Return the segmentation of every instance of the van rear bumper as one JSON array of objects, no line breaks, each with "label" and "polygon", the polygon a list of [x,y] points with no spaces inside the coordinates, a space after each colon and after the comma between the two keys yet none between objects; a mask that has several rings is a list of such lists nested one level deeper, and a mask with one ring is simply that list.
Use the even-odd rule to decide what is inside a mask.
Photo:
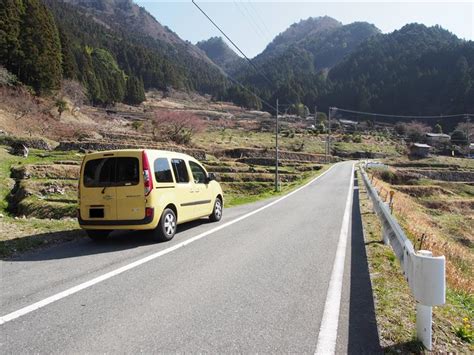
[{"label": "van rear bumper", "polygon": [[144,219],[138,220],[83,220],[80,214],[80,210],[78,210],[78,221],[80,226],[85,228],[92,227],[99,227],[103,226],[106,227],[114,226],[118,227],[122,227],[131,226],[129,227],[138,226],[142,226],[151,224],[154,220],[154,209],[150,216],[146,216]]}]

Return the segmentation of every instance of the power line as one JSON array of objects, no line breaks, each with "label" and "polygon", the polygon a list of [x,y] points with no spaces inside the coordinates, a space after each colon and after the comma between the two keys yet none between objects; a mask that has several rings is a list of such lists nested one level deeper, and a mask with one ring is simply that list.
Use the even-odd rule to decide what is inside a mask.
[{"label": "power line", "polygon": [[229,37],[208,15],[207,14],[195,1],[196,0],[192,0],[192,2],[207,19],[213,24],[230,43],[238,50],[241,55],[245,58],[258,74],[259,74],[272,86],[274,85],[273,84],[270,79],[267,78],[264,74],[260,72],[253,62],[247,56]]},{"label": "power line", "polygon": [[262,38],[267,42],[269,42],[269,39],[264,31],[263,31],[258,19],[255,15],[255,18],[254,15],[250,9],[246,6],[246,3],[242,2],[240,3],[247,13],[252,22],[255,23],[256,26],[263,36]]},{"label": "power line", "polygon": [[[261,29],[258,25],[258,23],[254,21],[253,16],[252,18],[248,10],[244,5],[243,3],[240,3],[234,0],[233,2],[234,4],[238,9],[241,14],[255,30],[255,33],[259,33],[258,34],[264,41],[268,41],[265,37],[265,35]],[[247,15],[243,12],[242,8],[244,9],[247,14]]]},{"label": "power line", "polygon": [[474,114],[463,114],[441,115],[437,115],[427,116],[405,115],[395,115],[376,113],[358,111],[354,110],[344,109],[334,107],[333,109],[336,111],[351,113],[357,114],[361,114],[371,116],[385,117],[398,118],[422,119],[438,119],[455,117],[459,117],[461,116],[466,117],[466,116],[470,117],[474,117]]},{"label": "power line", "polygon": [[[232,41],[228,35],[220,28],[194,0],[191,1],[205,17],[218,29],[221,33],[241,54],[253,68],[257,74],[258,74],[267,81],[267,82],[272,88],[275,84],[265,75],[260,71],[250,58],[236,45],[234,41]],[[290,86],[287,87],[295,94],[298,99],[301,96]],[[253,95],[257,95],[254,92]]]},{"label": "power line", "polygon": [[263,103],[276,112],[277,110],[277,108],[269,103],[254,92],[241,83],[230,75],[224,72],[224,75],[228,78],[233,82],[240,86],[241,88],[245,90],[252,95],[257,98]]},{"label": "power line", "polygon": [[257,8],[254,7],[252,2],[249,0],[247,0],[248,3],[255,13],[257,17],[260,21],[263,27],[266,31],[268,33],[270,40],[272,36],[272,35],[270,31],[266,25],[266,24],[263,18],[261,17],[259,12]]}]

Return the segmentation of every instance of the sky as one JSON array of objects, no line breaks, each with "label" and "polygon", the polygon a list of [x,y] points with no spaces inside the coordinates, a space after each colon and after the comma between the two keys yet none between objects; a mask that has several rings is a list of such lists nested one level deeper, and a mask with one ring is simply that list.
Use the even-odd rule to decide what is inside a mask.
[{"label": "sky", "polygon": [[[375,24],[384,34],[398,29],[409,23],[417,22],[430,26],[438,24],[461,38],[474,41],[474,0],[443,1],[429,0],[412,1],[406,0],[377,1],[367,0],[363,2],[348,0],[330,2],[326,1],[277,1],[226,0],[216,1],[195,0],[197,3],[216,23],[243,51],[248,57],[253,57],[262,52],[275,36],[282,32],[292,24],[308,17],[330,16],[345,24],[357,21],[363,21]],[[135,0],[135,2],[146,9],[162,24],[167,26],[183,39],[194,43],[215,36],[222,36],[219,32],[193,4],[191,0],[164,1],[160,0]]]}]

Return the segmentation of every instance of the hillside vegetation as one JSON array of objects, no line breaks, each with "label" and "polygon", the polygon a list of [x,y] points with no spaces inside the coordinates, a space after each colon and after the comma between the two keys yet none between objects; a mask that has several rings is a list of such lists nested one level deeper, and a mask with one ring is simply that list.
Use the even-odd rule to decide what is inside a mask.
[{"label": "hillside vegetation", "polygon": [[[173,89],[210,94],[216,100],[232,101],[241,107],[274,111],[265,101],[274,104],[277,98],[282,103],[305,106],[311,109],[317,104],[320,111],[327,111],[329,106],[395,114],[432,115],[469,112],[474,110],[474,45],[472,41],[464,41],[438,26],[428,27],[418,24],[411,24],[391,33],[383,34],[372,24],[360,22],[345,25],[327,16],[302,20],[281,33],[253,61],[258,71],[242,59],[218,37],[199,42],[197,46],[183,40],[131,0],[5,0],[0,15],[2,26],[0,40],[0,64],[40,95],[56,94],[64,79],[76,80],[84,86],[89,101],[94,105],[105,106],[120,102],[139,104],[145,99],[144,92],[150,89],[158,89],[168,93]],[[240,84],[225,76],[225,71],[239,80]]]}]

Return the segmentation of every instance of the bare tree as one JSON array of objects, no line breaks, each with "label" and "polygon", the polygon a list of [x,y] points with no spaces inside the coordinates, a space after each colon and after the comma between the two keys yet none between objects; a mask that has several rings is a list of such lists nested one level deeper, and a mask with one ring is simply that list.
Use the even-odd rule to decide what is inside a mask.
[{"label": "bare tree", "polygon": [[189,144],[194,134],[201,132],[204,128],[205,124],[202,119],[195,115],[194,114],[182,111],[157,111],[153,119],[152,118],[155,139],[167,141],[172,141],[178,144]]},{"label": "bare tree", "polygon": [[431,132],[431,127],[423,123],[417,121],[413,121],[409,123],[405,124],[407,137],[413,142],[421,142],[425,140],[425,137],[426,133]]},{"label": "bare tree", "polygon": [[77,81],[66,79],[62,81],[61,90],[61,96],[65,96],[65,97],[69,98],[76,107],[80,107],[87,101],[87,97],[86,92],[82,84]]}]

